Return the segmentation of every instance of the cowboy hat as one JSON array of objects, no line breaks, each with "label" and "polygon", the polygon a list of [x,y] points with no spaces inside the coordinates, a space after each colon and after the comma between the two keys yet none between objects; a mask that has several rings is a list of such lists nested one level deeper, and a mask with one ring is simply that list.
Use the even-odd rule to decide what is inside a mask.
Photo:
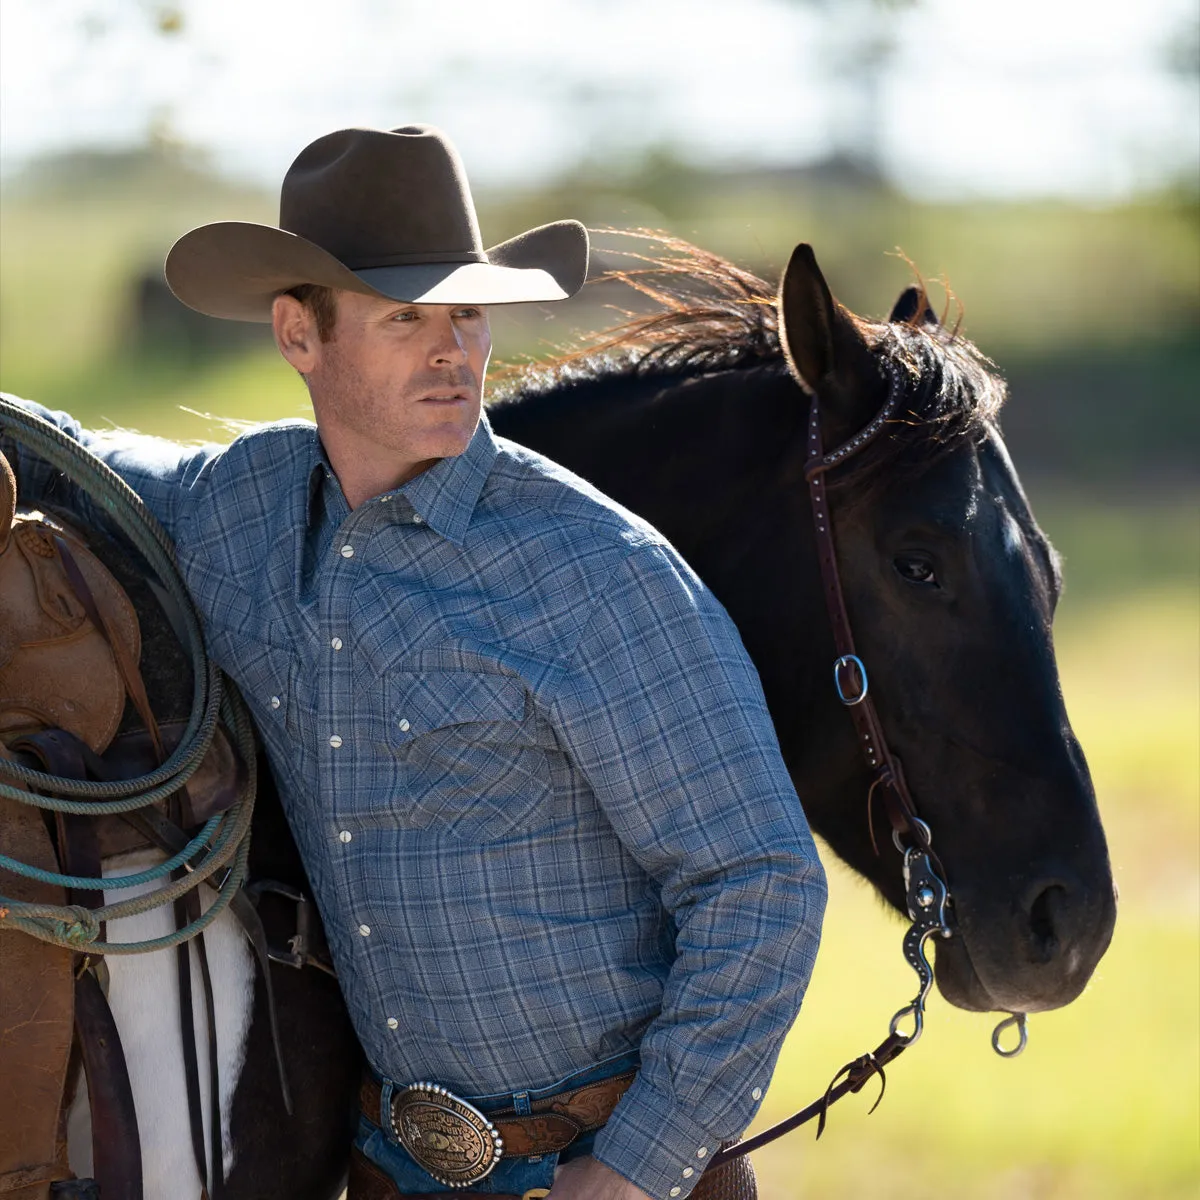
[{"label": "cowboy hat", "polygon": [[541,226],[484,251],[466,175],[456,150],[440,129],[415,124],[390,131],[356,128],[340,130],[321,137],[302,150],[285,175],[281,191],[279,227],[234,221],[212,223],[192,230],[175,242],[164,265],[168,284],[181,301],[202,313],[223,318],[267,322],[276,295],[306,282],[412,303],[480,305],[566,299],[581,287],[587,272],[588,244],[586,229],[576,221],[564,220]]}]

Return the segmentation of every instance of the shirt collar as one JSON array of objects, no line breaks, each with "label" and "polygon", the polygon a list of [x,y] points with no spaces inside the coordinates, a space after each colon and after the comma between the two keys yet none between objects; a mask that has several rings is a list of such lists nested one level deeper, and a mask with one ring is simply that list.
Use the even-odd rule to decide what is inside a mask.
[{"label": "shirt collar", "polygon": [[[393,493],[404,496],[428,527],[455,544],[462,543],[485,482],[498,454],[498,448],[487,417],[484,412],[467,449],[460,455],[444,458]],[[312,459],[308,489],[307,519],[310,527],[320,514],[318,504],[323,492],[328,504],[331,494],[336,494],[338,502],[344,507],[339,485],[319,438],[314,429]]]}]

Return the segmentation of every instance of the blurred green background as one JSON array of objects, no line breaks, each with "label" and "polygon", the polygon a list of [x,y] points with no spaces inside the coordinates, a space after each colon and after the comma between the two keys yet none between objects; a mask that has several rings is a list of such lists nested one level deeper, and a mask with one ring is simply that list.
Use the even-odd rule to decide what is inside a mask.
[{"label": "blurred green background", "polygon": [[[598,228],[662,228],[775,279],[797,240],[811,241],[835,295],[863,315],[882,316],[913,273],[947,281],[966,333],[999,364],[1012,389],[1003,427],[1038,517],[1065,557],[1067,588],[1055,629],[1068,709],[1092,767],[1122,898],[1114,943],[1085,994],[1066,1010],[1032,1019],[1030,1048],[1019,1061],[1000,1062],[987,1046],[992,1022],[933,1001],[923,1042],[891,1068],[886,1101],[869,1119],[866,1096],[840,1104],[820,1145],[797,1133],[756,1156],[764,1200],[833,1196],[1014,1198],[1194,1197],[1200,1190],[1200,497],[1197,451],[1200,390],[1200,215],[1194,158],[1177,162],[1153,184],[1099,197],[1035,188],[1017,197],[950,189],[932,198],[904,181],[869,140],[849,138],[795,161],[727,161],[695,154],[663,138],[623,156],[604,143],[528,180],[494,177],[476,188],[485,236],[492,243],[539,222],[571,214]],[[181,439],[222,440],[232,423],[305,413],[304,389],[275,356],[266,330],[196,318],[163,291],[159,264],[175,236],[210,219],[275,220],[273,189],[192,144],[153,109],[142,137],[117,145],[89,136],[7,166],[0,181],[0,387],[68,409],[91,426],[122,425]],[[832,897],[817,973],[756,1128],[818,1096],[838,1066],[877,1043],[914,984],[899,952],[902,925],[831,858]],[[554,309],[497,312],[497,355],[515,362],[613,322],[619,296],[591,288]],[[188,5],[130,7],[162,39],[187,37]],[[861,76],[870,83],[873,41],[859,44]],[[1182,71],[1195,80],[1195,49],[1183,37]],[[599,237],[601,270],[620,239]],[[856,4],[860,17],[909,6]],[[813,4],[809,16],[831,20],[830,6]]]}]

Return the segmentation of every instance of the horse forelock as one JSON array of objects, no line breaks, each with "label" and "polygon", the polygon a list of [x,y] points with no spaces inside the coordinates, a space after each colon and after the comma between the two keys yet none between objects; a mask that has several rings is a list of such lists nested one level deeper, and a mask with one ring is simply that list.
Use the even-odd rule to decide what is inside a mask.
[{"label": "horse forelock", "polygon": [[1006,385],[992,362],[956,330],[906,322],[865,324],[871,349],[901,369],[905,393],[886,429],[888,435],[878,438],[867,452],[848,461],[843,477],[848,482],[867,476],[880,479],[879,468],[886,465],[889,482],[894,482],[898,474],[919,473],[949,452],[966,443],[977,444],[993,432],[999,437],[998,417],[1007,396]]},{"label": "horse forelock", "polygon": [[[676,237],[637,231],[645,251],[627,254],[635,265],[606,273],[600,280],[621,282],[657,306],[648,314],[625,313],[626,319],[569,347],[548,361],[501,368],[491,389],[494,403],[516,403],[590,382],[617,381],[623,378],[684,378],[767,365],[784,366],[774,286],[715,254]],[[858,320],[872,350],[901,367],[906,394],[886,437],[878,439],[871,452],[850,460],[842,472],[847,481],[884,459],[918,470],[965,440],[977,441],[994,427],[1007,392],[991,361],[957,330],[921,323],[922,303],[913,319],[891,323]],[[926,298],[925,284],[917,274],[923,302]]]}]

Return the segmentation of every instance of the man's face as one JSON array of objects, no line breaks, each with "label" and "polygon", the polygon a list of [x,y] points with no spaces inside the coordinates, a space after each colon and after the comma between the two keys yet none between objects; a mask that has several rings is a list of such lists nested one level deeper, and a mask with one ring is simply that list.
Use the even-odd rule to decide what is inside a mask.
[{"label": "man's face", "polygon": [[318,424],[321,430],[393,455],[420,470],[435,460],[464,452],[479,422],[485,372],[492,347],[487,315],[482,307],[411,304],[339,290],[333,340],[324,343],[312,338],[312,356],[305,374]]}]

